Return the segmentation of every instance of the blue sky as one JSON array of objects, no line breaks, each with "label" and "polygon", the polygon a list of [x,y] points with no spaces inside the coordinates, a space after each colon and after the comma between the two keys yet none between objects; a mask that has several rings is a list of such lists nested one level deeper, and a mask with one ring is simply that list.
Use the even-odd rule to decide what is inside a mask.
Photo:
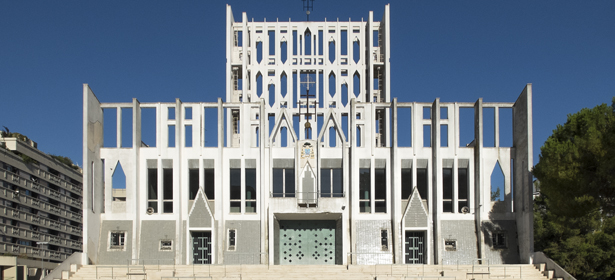
[{"label": "blue sky", "polygon": [[[0,125],[28,136],[39,143],[39,149],[49,153],[67,156],[80,164],[82,159],[82,83],[88,83],[102,102],[130,102],[133,96],[143,102],[171,102],[178,98],[184,101],[213,101],[225,95],[225,4],[231,4],[236,19],[245,11],[250,19],[272,21],[305,20],[301,0],[257,1],[17,1],[0,0]],[[615,93],[615,1],[408,1],[327,1],[315,0],[311,20],[365,20],[372,9],[376,20],[380,20],[386,3],[391,3],[391,95],[402,101],[432,102],[438,96],[442,102],[473,102],[481,97],[486,101],[514,102],[526,83],[533,83],[535,164],[542,145],[557,124],[564,123],[567,115],[583,108],[610,102]]]}]

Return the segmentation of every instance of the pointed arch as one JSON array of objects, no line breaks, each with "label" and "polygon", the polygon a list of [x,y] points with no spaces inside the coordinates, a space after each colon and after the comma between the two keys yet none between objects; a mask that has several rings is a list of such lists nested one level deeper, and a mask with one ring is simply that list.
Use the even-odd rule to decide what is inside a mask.
[{"label": "pointed arch", "polygon": [[121,162],[118,160],[113,170],[112,177],[112,189],[126,189],[127,181],[127,179],[122,167]]},{"label": "pointed arch", "polygon": [[[288,113],[286,109],[282,108],[281,112],[276,120],[274,128],[269,139],[270,146],[271,144],[277,135],[280,131],[283,120],[286,124],[287,129],[288,127],[292,128],[293,127],[290,120],[292,120],[293,119],[289,118]],[[289,131],[292,137],[293,142],[297,142],[297,136],[294,131],[294,129],[290,129],[286,130]]]},{"label": "pointed arch", "polygon": [[328,53],[329,55],[329,59],[330,63],[333,63],[335,61],[336,57],[336,44],[335,40],[333,36],[331,36],[329,40],[329,49]]},{"label": "pointed arch", "polygon": [[188,227],[191,228],[197,227],[200,228],[212,228],[214,224],[213,215],[211,210],[212,208],[203,190],[203,188],[199,188],[191,208],[188,214]]},{"label": "pointed arch", "polygon": [[259,70],[256,74],[256,93],[259,98],[262,96],[263,84],[263,76],[261,72]]},{"label": "pointed arch", "polygon": [[353,93],[357,99],[361,99],[359,97],[361,93],[361,83],[360,74],[358,71],[354,71],[356,72],[353,75],[353,86],[352,84],[353,89]]},{"label": "pointed arch", "polygon": [[425,208],[421,197],[417,187],[414,187],[411,195],[409,199],[403,214],[402,219],[403,228],[414,228],[418,227],[420,228],[424,227],[428,227],[428,214]]},{"label": "pointed arch", "polygon": [[337,86],[336,80],[336,76],[334,72],[332,71],[331,71],[328,76],[329,80],[328,84],[329,88],[329,93],[331,97],[334,97],[336,93],[336,84]]},{"label": "pointed arch", "polygon": [[322,141],[323,138],[326,130],[328,126],[329,122],[333,122],[333,124],[335,128],[335,130],[342,141],[342,143],[346,143],[347,141],[346,137],[342,131],[342,127],[336,117],[334,113],[333,109],[330,108],[327,112],[324,119],[325,120],[322,125],[322,127],[319,132],[319,135],[317,140],[318,142]]},{"label": "pointed arch", "polygon": [[304,32],[304,50],[305,48],[304,54],[307,55],[312,55],[313,51],[312,53],[313,42],[311,34],[312,34],[309,28],[306,28]]},{"label": "pointed arch", "polygon": [[287,75],[285,71],[282,71],[281,75],[280,73],[280,90],[282,98],[285,98],[287,94],[288,90],[288,79]]}]

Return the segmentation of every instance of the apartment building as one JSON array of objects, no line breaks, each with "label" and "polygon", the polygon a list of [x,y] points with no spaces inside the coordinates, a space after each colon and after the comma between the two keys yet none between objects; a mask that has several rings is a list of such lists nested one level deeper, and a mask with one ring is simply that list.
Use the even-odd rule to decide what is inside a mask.
[{"label": "apartment building", "polygon": [[26,138],[14,137],[0,137],[0,229],[2,233],[0,240],[0,253],[17,256],[22,258],[41,259],[47,262],[62,262],[74,252],[82,252],[82,173],[79,167],[66,165],[53,157],[37,149],[37,143]]}]

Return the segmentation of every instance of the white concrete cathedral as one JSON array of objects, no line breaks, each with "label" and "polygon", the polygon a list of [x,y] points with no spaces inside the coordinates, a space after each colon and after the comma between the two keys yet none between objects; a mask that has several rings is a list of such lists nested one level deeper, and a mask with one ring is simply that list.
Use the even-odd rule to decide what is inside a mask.
[{"label": "white concrete cathedral", "polygon": [[[533,252],[532,213],[532,89],[529,83],[515,102],[442,102],[437,98],[431,103],[397,101],[390,93],[390,8],[387,4],[381,22],[374,21],[371,11],[366,21],[249,22],[246,12],[236,21],[229,5],[226,11],[226,97],[213,102],[142,103],[135,99],[130,103],[100,103],[88,85],[83,86],[84,224],[84,264],[123,264],[132,259],[189,264],[405,264],[473,263],[480,259],[495,263],[529,263]],[[491,201],[490,179],[493,172],[503,173],[502,201]],[[116,182],[125,175],[125,186]]]}]

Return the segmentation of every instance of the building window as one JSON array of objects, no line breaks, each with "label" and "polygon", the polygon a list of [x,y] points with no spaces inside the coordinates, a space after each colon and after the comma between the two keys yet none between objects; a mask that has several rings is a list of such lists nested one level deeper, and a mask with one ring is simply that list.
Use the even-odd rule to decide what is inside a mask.
[{"label": "building window", "polygon": [[468,173],[468,168],[459,168],[458,171],[458,209],[459,213],[464,213],[469,212],[469,203],[468,194],[469,192],[468,187],[469,183],[468,182],[469,178]]},{"label": "building window", "polygon": [[230,171],[230,213],[241,213],[241,168],[231,168]]},{"label": "building window", "polygon": [[387,189],[386,168],[375,168],[375,189],[374,187],[375,194],[375,213],[386,213],[386,203]]},{"label": "building window", "polygon": [[429,184],[428,179],[428,172],[427,168],[417,168],[417,187],[420,195],[423,200],[427,200],[428,198],[428,188]]},{"label": "building window", "polygon": [[453,212],[453,200],[452,202],[453,194],[453,168],[443,168],[442,171],[443,180],[442,183],[443,191],[442,189],[443,201],[443,205],[442,212],[446,212],[451,213]]},{"label": "building window", "polygon": [[[254,167],[256,164],[256,160],[250,159],[246,160],[248,167],[242,170],[242,168],[230,168],[229,171],[230,178],[229,179],[230,187],[229,185],[230,197],[230,213],[257,213],[257,171]],[[237,166],[238,160],[231,160],[235,162],[233,165]]]},{"label": "building window", "polygon": [[507,236],[505,231],[499,231],[492,233],[492,247],[495,249],[506,249],[507,247]]},{"label": "building window", "polygon": [[363,213],[371,213],[371,175],[370,168],[360,168],[359,173],[359,179],[360,183],[359,188],[360,188],[359,192],[359,196],[360,212]]},{"label": "building window", "polygon": [[215,198],[215,169],[213,168],[205,168],[204,171],[204,190],[208,200],[214,200]]},{"label": "building window", "polygon": [[163,168],[163,213],[173,213],[173,169],[169,168],[165,168],[164,170]]},{"label": "building window", "polygon": [[159,250],[162,251],[172,251],[172,240],[160,240],[160,245]]},{"label": "building window", "polygon": [[109,249],[116,250],[124,250],[125,248],[125,232],[123,231],[112,231],[114,232],[110,232],[109,247]]},{"label": "building window", "polygon": [[344,197],[343,186],[343,181],[342,168],[321,168],[321,197]]},{"label": "building window", "polygon": [[231,251],[235,251],[236,245],[236,230],[234,229],[229,229],[228,234],[228,250]]},{"label": "building window", "polygon": [[402,193],[401,191],[402,196],[402,200],[408,200],[412,194],[412,169],[410,168],[402,168],[401,171],[401,179]]},{"label": "building window", "polygon": [[273,187],[273,192],[272,197],[295,197],[295,172],[294,168],[273,168],[273,181],[272,179]]},{"label": "building window", "polygon": [[199,189],[199,169],[194,168],[190,168],[188,172],[189,172],[188,176],[190,177],[188,178],[189,184],[189,197],[190,201],[195,199]]},{"label": "building window", "polygon": [[386,229],[382,229],[381,232],[381,250],[384,251],[388,251],[388,232]]},{"label": "building window", "polygon": [[199,178],[199,169],[191,168],[189,171],[189,192],[190,190],[189,196],[190,200],[194,200],[197,194],[200,187],[204,185],[204,192],[208,200],[212,200],[215,199],[215,185],[214,187],[215,181],[215,173],[213,168],[204,168],[204,184],[201,184]]},{"label": "building window", "polygon": [[448,251],[456,251],[456,240],[445,240],[445,250]]},{"label": "building window", "polygon": [[157,175],[158,173],[156,168],[151,168],[147,170],[148,174],[148,208],[149,208],[148,212],[155,213],[159,212],[158,211],[158,188]]},{"label": "building window", "polygon": [[256,192],[256,168],[246,168],[245,171],[245,213],[256,213],[256,197],[257,199]]}]

